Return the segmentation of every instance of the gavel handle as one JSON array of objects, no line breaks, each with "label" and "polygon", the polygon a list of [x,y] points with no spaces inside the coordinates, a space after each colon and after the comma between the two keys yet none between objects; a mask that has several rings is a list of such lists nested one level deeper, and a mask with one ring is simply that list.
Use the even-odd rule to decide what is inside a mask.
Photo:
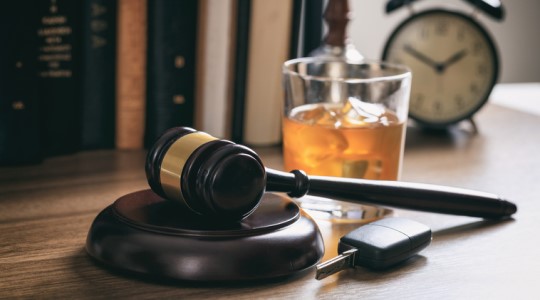
[{"label": "gavel handle", "polygon": [[362,204],[368,204],[415,210],[439,213],[477,217],[492,219],[507,217],[518,211],[516,205],[493,194],[464,189],[435,185],[393,181],[386,181],[319,176],[307,176],[304,172],[296,170],[289,173],[266,168],[267,180],[266,191],[285,192],[292,197],[300,197],[306,194],[337,199],[344,201]]}]

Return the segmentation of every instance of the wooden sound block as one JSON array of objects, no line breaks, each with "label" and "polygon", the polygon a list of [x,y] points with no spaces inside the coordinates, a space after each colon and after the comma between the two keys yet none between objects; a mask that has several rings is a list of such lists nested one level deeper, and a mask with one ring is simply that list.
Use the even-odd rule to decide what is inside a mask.
[{"label": "wooden sound block", "polygon": [[150,190],[143,190],[123,196],[101,212],[94,221],[88,234],[86,245],[87,252],[94,258],[114,268],[136,272],[158,278],[167,278],[194,281],[229,281],[263,279],[288,276],[311,267],[321,259],[324,253],[323,240],[315,222],[287,197],[276,194],[266,193],[256,211],[241,221],[233,223],[224,223],[217,220],[204,219],[155,194]]}]

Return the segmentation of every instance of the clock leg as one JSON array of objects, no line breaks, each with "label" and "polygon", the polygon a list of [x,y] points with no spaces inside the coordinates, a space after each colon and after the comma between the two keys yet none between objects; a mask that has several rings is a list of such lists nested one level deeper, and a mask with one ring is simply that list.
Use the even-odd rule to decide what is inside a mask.
[{"label": "clock leg", "polygon": [[472,117],[466,120],[467,121],[468,121],[470,125],[470,131],[473,135],[477,135],[479,133],[478,128],[476,124],[476,123]]},{"label": "clock leg", "polygon": [[471,136],[476,136],[479,132],[478,127],[476,123],[472,117],[467,119],[466,119],[456,124],[455,124],[454,128],[459,130],[465,132]]}]

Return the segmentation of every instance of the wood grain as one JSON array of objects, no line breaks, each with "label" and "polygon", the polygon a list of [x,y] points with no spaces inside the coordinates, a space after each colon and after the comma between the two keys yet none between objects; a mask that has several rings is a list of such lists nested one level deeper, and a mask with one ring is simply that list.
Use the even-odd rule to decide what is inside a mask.
[{"label": "wood grain", "polygon": [[[96,214],[123,194],[146,188],[143,166],[145,153],[141,151],[107,151],[85,152],[69,156],[52,158],[37,166],[0,168],[0,298],[170,298],[189,299],[193,298],[276,299],[491,299],[532,299],[536,297],[536,283],[540,275],[540,260],[537,256],[540,240],[537,230],[540,217],[540,159],[538,155],[540,140],[536,131],[540,128],[540,117],[488,105],[478,116],[479,134],[475,136],[456,129],[447,135],[428,135],[412,128],[408,132],[403,176],[403,180],[425,182],[472,188],[501,194],[518,204],[518,212],[513,219],[496,222],[472,218],[398,210],[394,214],[417,220],[431,226],[434,232],[433,243],[418,256],[395,268],[380,273],[361,268],[345,271],[321,281],[315,281],[313,268],[292,278],[260,282],[247,282],[220,284],[157,281],[107,269],[91,260],[84,249],[87,231]],[[327,255],[334,255],[337,239],[355,226],[318,221],[327,246]],[[267,166],[281,168],[280,148],[258,148]]]}]

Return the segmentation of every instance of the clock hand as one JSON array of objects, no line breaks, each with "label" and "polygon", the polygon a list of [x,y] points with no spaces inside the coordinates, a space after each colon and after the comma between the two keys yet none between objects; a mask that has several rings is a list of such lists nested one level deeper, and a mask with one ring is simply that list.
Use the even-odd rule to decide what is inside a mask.
[{"label": "clock hand", "polygon": [[445,69],[452,64],[456,63],[458,61],[468,54],[466,49],[462,49],[464,50],[459,51],[442,63],[441,62],[441,66],[443,70]]},{"label": "clock hand", "polygon": [[439,64],[427,56],[415,49],[411,46],[408,44],[404,45],[404,50],[411,55],[416,58],[420,61],[428,65],[433,68],[438,72],[439,72]]}]

